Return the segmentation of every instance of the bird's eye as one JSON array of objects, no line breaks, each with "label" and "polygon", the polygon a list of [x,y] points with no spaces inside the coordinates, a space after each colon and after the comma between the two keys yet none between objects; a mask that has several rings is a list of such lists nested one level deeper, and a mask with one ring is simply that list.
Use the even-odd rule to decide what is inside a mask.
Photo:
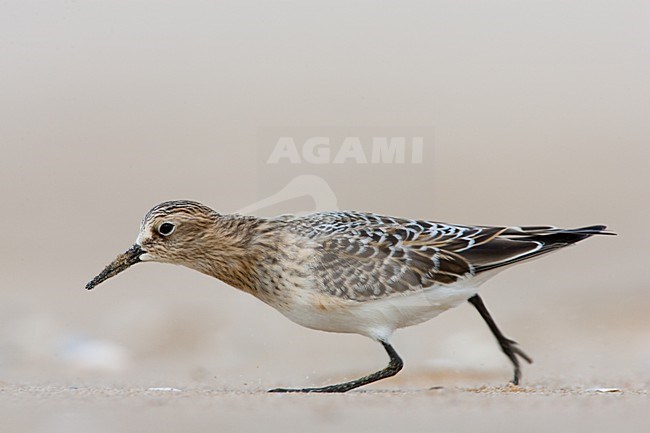
[{"label": "bird's eye", "polygon": [[171,223],[167,222],[163,222],[158,228],[158,231],[161,235],[166,236],[170,235],[175,229],[175,225]]}]

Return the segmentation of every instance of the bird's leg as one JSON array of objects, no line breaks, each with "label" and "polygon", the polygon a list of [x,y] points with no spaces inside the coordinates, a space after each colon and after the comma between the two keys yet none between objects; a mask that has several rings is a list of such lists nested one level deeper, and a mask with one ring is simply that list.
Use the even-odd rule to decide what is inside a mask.
[{"label": "bird's leg", "polygon": [[516,342],[505,337],[501,332],[492,318],[479,295],[477,294],[468,299],[468,300],[477,310],[485,321],[498,342],[502,350],[512,363],[514,367],[514,377],[512,382],[515,386],[519,384],[521,374],[519,361],[516,356],[519,356],[527,362],[532,364],[532,359],[527,355],[518,347]]},{"label": "bird's leg", "polygon": [[385,341],[380,341],[390,358],[389,363],[387,367],[372,374],[347,382],[323,387],[313,388],[292,389],[278,388],[270,390],[269,392],[282,393],[341,393],[396,375],[403,367],[403,361],[391,345]]}]

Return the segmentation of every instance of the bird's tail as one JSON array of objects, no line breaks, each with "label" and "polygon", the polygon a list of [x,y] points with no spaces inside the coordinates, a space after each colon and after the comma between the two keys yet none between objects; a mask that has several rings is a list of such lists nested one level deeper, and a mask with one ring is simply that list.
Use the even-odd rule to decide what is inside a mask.
[{"label": "bird's tail", "polygon": [[[560,229],[552,228],[545,230],[530,230],[526,227],[522,227],[520,233],[511,235],[512,239],[526,240],[543,242],[546,246],[551,247],[555,246],[560,247],[572,244],[588,238],[594,235],[616,235],[612,232],[606,231],[607,226],[601,225],[594,225],[585,227],[573,229]],[[507,230],[501,236],[510,237]]]},{"label": "bird's tail", "polygon": [[[492,249],[491,254],[485,254],[482,261],[475,269],[480,272],[503,267],[540,256],[586,239],[594,235],[615,235],[615,233],[606,230],[606,225],[594,225],[575,229],[561,229],[554,227],[541,226],[527,227],[510,227],[501,233],[485,247]],[[491,256],[492,260],[486,260],[486,256]]]}]

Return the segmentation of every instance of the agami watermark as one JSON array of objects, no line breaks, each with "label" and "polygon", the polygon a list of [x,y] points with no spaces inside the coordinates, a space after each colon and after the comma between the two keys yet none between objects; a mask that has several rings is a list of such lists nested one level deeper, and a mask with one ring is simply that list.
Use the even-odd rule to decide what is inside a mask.
[{"label": "agami watermark", "polygon": [[337,206],[349,209],[377,209],[388,201],[397,208],[406,209],[414,202],[407,194],[423,194],[430,202],[434,175],[434,136],[432,127],[266,127],[258,129],[257,189],[258,203],[270,208],[267,214],[296,213],[327,209],[332,210]]},{"label": "agami watermark", "polygon": [[299,140],[291,136],[280,136],[266,162],[268,164],[278,164],[282,162],[288,162],[292,164],[306,163],[311,164],[344,164],[350,162],[358,164],[423,164],[424,136],[375,136],[364,141],[363,137],[355,136],[347,136],[338,142],[327,136],[314,136]]}]

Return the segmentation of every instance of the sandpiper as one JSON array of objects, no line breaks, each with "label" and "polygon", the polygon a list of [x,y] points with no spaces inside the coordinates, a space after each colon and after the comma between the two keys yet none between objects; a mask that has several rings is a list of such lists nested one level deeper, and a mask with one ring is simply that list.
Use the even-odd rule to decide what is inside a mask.
[{"label": "sandpiper", "polygon": [[182,265],[214,277],[261,300],[302,326],[322,331],[362,334],[382,344],[390,359],[388,366],[372,374],[351,381],[323,387],[295,389],[277,388],[270,392],[312,392],[327,393],[344,392],[398,374],[404,363],[388,340],[396,329],[424,322],[466,301],[473,305],[485,321],[514,368],[513,384],[520,382],[520,358],[530,363],[531,359],[513,341],[502,334],[489,313],[477,291],[481,284],[505,268],[575,243],[596,234],[611,234],[601,225],[572,229],[561,229],[549,226],[513,227],[465,226],[355,212],[324,212],[303,216],[282,216],[274,218],[221,214],[197,202],[181,200],[165,202],[154,207],[143,217],[136,243],[120,255],[86,286],[88,290],[139,262],[151,261]]}]

